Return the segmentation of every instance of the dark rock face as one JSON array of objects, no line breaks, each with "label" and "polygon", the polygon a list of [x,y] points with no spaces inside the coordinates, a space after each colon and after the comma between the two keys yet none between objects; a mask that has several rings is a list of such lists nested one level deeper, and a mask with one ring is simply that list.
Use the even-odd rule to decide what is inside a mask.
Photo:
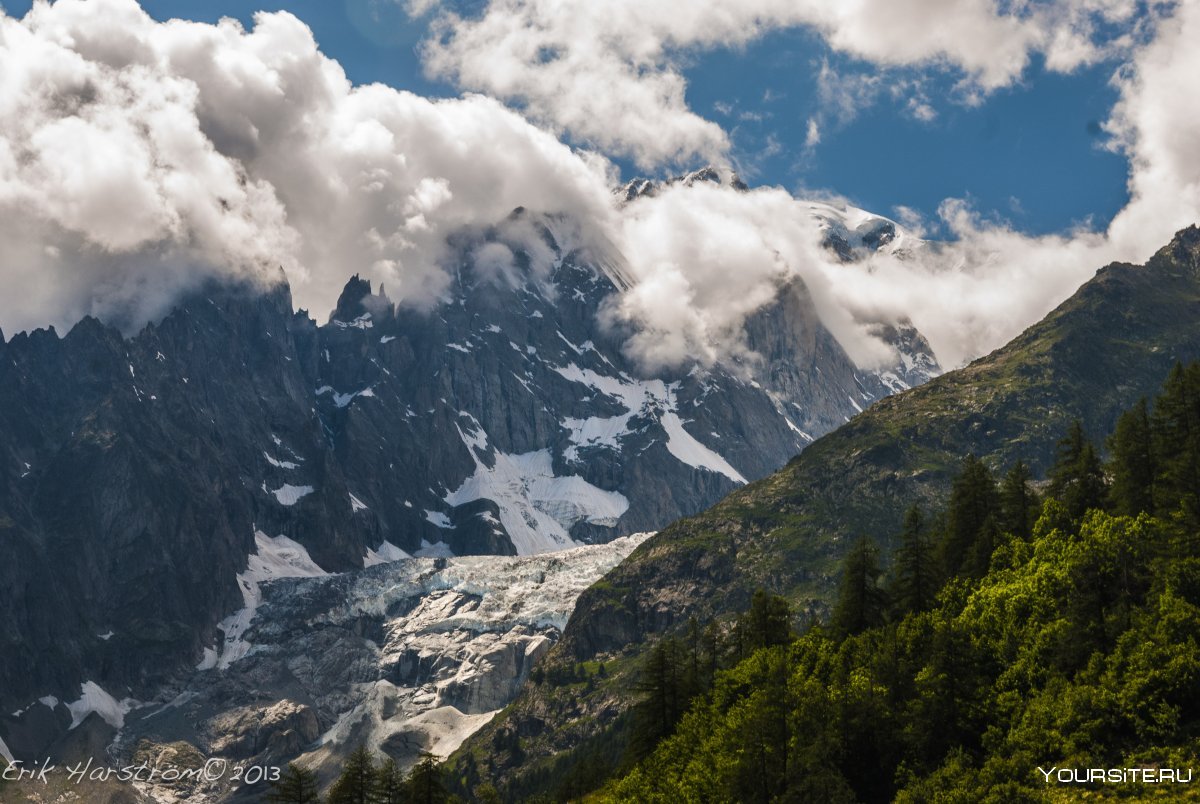
[{"label": "dark rock face", "polygon": [[[356,276],[346,286],[326,326],[293,309],[287,287],[207,287],[185,299],[163,320],[130,337],[89,318],[61,338],[51,329],[0,340],[0,612],[0,712],[15,713],[43,695],[74,702],[84,681],[94,681],[117,700],[147,695],[223,640],[218,622],[245,604],[236,578],[256,549],[255,533],[289,537],[330,573],[361,566],[368,549],[460,555],[540,552],[662,527],[777,469],[809,443],[886,393],[923,381],[938,371],[922,338],[912,332],[894,369],[860,372],[821,324],[803,286],[790,286],[747,327],[748,344],[762,355],[762,364],[703,369],[697,365],[649,378],[621,350],[628,333],[601,324],[598,311],[628,284],[617,269],[570,247],[555,220],[516,212],[506,224],[534,234],[518,245],[501,228],[466,239],[443,303],[429,312],[398,308]],[[36,753],[55,737],[55,728],[29,730],[12,717],[0,719],[0,735],[13,751]],[[484,247],[506,243],[511,260],[497,266],[478,257]]]},{"label": "dark rock face", "polygon": [[[127,340],[91,318],[80,322],[64,339],[44,330],[14,337],[0,352],[0,511],[3,623],[0,627],[0,687],[5,706],[48,693],[67,698],[84,678],[104,676],[132,684],[154,681],[155,674],[198,651],[212,636],[212,625],[240,601],[232,579],[252,550],[254,527],[289,533],[312,546],[314,558],[333,569],[353,566],[364,535],[345,526],[350,508],[341,473],[330,460],[327,442],[292,343],[290,294],[283,288],[252,296],[247,288],[213,289],[190,300],[160,323]],[[291,511],[260,491],[278,475],[263,454],[277,437],[314,468],[322,491]]]}]

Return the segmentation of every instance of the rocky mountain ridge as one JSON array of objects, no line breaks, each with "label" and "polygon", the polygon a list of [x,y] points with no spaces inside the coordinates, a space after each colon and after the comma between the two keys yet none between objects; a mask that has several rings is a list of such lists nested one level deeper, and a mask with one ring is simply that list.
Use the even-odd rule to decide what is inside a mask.
[{"label": "rocky mountain ridge", "polygon": [[[255,602],[245,576],[263,559],[261,539],[287,539],[309,555],[316,572],[339,572],[405,556],[540,553],[655,529],[775,470],[812,440],[889,392],[925,381],[939,370],[922,338],[911,332],[895,368],[861,372],[823,325],[803,284],[791,283],[747,325],[748,343],[764,357],[760,366],[689,366],[647,377],[622,351],[627,333],[601,321],[597,311],[629,283],[616,258],[598,258],[574,248],[562,221],[517,210],[507,221],[455,244],[460,260],[441,304],[427,313],[400,308],[357,276],[348,283],[326,325],[294,308],[282,276],[260,286],[205,286],[185,299],[166,317],[129,338],[89,317],[62,337],[47,329],[0,341],[0,607],[12,614],[0,627],[0,739],[17,755],[40,754],[93,710],[123,708],[125,701],[148,700],[199,662],[233,663],[244,624],[235,619]],[[488,259],[502,245],[510,258]]]}]

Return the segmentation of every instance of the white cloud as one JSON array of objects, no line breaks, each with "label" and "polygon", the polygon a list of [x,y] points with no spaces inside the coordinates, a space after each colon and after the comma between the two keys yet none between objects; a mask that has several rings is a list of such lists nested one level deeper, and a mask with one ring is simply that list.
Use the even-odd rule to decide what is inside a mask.
[{"label": "white cloud", "polygon": [[[637,354],[654,364],[697,353],[712,358],[741,351],[741,322],[784,277],[800,275],[812,289],[824,322],[861,365],[887,358],[860,321],[909,319],[927,336],[945,366],[956,366],[1002,345],[1057,306],[1100,267],[1112,261],[1143,262],[1181,228],[1200,221],[1200,110],[1188,101],[1200,88],[1200,0],[1186,0],[1142,23],[1137,37],[1145,38],[1113,80],[1121,95],[1106,127],[1116,138],[1113,146],[1130,159],[1129,202],[1103,231],[1080,228],[1056,235],[1030,236],[1003,222],[982,219],[964,201],[949,199],[938,212],[949,240],[905,260],[882,254],[852,267],[834,263],[815,244],[806,224],[807,204],[778,191],[760,190],[742,194],[710,187],[681,190],[636,203],[643,206],[625,220],[625,248],[638,255],[634,269],[649,280],[649,291],[626,298],[620,314],[639,324],[642,334],[631,343]],[[918,237],[926,225],[912,209],[899,206],[895,214]]]},{"label": "white cloud", "polygon": [[1139,259],[1163,243],[1170,233],[1186,225],[1200,222],[1200,107],[1193,101],[1200,88],[1200,1],[1183,0],[1172,15],[1160,22],[1155,38],[1113,79],[1122,94],[1105,128],[1117,138],[1114,146],[1129,158],[1131,165],[1129,188],[1131,200],[1115,218],[1108,230],[1114,249],[1113,259]]},{"label": "white cloud", "polygon": [[88,313],[134,326],[160,313],[183,289],[212,274],[263,278],[283,266],[301,303],[324,316],[348,274],[369,269],[397,297],[415,304],[433,303],[448,280],[440,264],[446,235],[460,228],[494,224],[519,204],[603,222],[611,207],[607,189],[610,167],[601,157],[580,155],[493,101],[480,96],[436,102],[378,85],[352,87],[338,64],[320,54],[309,29],[289,13],[259,14],[251,32],[229,19],[217,25],[153,21],[132,0],[63,0],[51,5],[39,1],[22,21],[0,16],[0,267],[6,293],[0,299],[0,322],[9,331],[52,323],[66,326]]},{"label": "white cloud", "polygon": [[697,358],[706,363],[732,357],[753,359],[744,342],[743,326],[745,318],[772,300],[779,286],[800,277],[810,290],[823,323],[861,367],[883,365],[896,360],[895,353],[872,333],[873,322],[911,320],[927,338],[945,365],[954,366],[999,346],[1054,308],[1108,258],[1109,244],[1104,235],[1082,232],[1033,239],[1003,226],[983,223],[962,202],[947,202],[941,212],[955,239],[942,247],[899,258],[882,253],[862,263],[844,264],[822,245],[812,203],[775,188],[740,192],[710,184],[676,187],[630,204],[624,217],[620,242],[640,283],[611,313],[635,325],[636,333],[628,344],[631,353],[650,368]]},{"label": "white cloud", "polygon": [[835,50],[882,67],[940,66],[960,70],[967,95],[985,93],[1019,79],[1032,54],[1044,53],[1049,69],[1069,71],[1125,44],[1120,38],[1107,37],[1099,23],[1125,22],[1135,13],[1135,0],[1076,0],[998,4],[990,0],[864,0],[852,3],[821,0],[622,0],[490,0],[478,17],[443,12],[425,49],[426,65],[431,74],[520,105],[534,118],[551,124],[610,154],[631,156],[645,169],[667,163],[720,159],[730,148],[726,132],[687,107],[682,64],[693,52],[720,47],[741,47],[774,29],[803,26],[817,30]]},{"label": "white cloud", "polygon": [[[308,29],[288,13],[260,14],[250,32],[231,20],[215,25],[153,22],[132,0],[64,0],[38,4],[23,22],[0,16],[0,274],[0,322],[7,331],[52,323],[68,325],[86,312],[136,324],[157,315],[189,284],[209,275],[255,277],[282,264],[301,303],[324,315],[349,273],[366,271],[410,304],[434,304],[446,285],[445,238],[465,228],[496,227],[498,242],[480,249],[475,259],[500,281],[512,281],[515,251],[529,252],[536,274],[552,259],[526,219],[507,217],[516,205],[577,221],[576,240],[617,245],[640,283],[608,312],[636,325],[629,349],[648,365],[745,356],[742,323],[793,276],[805,279],[825,323],[857,361],[869,365],[889,358],[863,322],[908,317],[925,333],[949,366],[998,346],[1056,305],[1099,266],[1112,259],[1142,260],[1178,228],[1200,217],[1200,117],[1190,104],[1200,73],[1200,2],[1186,0],[1154,29],[1144,24],[1127,44],[1135,55],[1116,80],[1122,98],[1107,126],[1131,161],[1131,200],[1106,233],[1075,232],[1037,239],[980,219],[959,202],[943,206],[944,223],[957,240],[914,261],[879,257],[858,266],[836,265],[822,248],[808,203],[774,187],[742,193],[705,184],[675,188],[617,209],[608,190],[616,176],[600,154],[573,150],[496,101],[477,95],[437,102],[379,85],[352,87],[337,64],[320,54]],[[692,16],[648,0],[611,6],[604,14],[627,19],[603,24],[594,37],[601,62],[612,48],[638,56],[639,75],[653,83],[674,70],[669,53],[689,42],[702,45],[745,41],[783,16],[764,0],[748,28],[742,9],[700,3]],[[982,87],[1016,74],[1022,61],[937,47],[893,52],[859,30],[868,22],[848,17],[821,29],[842,46],[886,64],[909,58],[954,63]],[[654,101],[646,124],[661,144],[638,151],[652,162],[725,147],[721,129],[688,124],[689,109],[634,92],[630,104]],[[1084,30],[1092,12],[1118,19],[1124,6],[1081,0],[1035,36],[1026,30],[1034,16],[992,20],[971,2],[945,11],[955,26],[988,19],[1031,47],[1059,47],[1046,31]],[[605,147],[641,149],[647,133],[625,124],[609,126]],[[646,37],[614,45],[604,36],[644,21]],[[529,74],[502,54],[496,65],[520,87]],[[1096,55],[1091,45],[1061,56],[1063,66]],[[514,29],[508,46],[515,55],[529,43],[527,32]],[[923,224],[909,209],[896,213],[911,228]],[[612,72],[613,95],[630,76]],[[814,119],[808,133],[814,145],[823,129]],[[545,7],[550,33],[563,24]],[[460,35],[489,20],[460,23]]]}]

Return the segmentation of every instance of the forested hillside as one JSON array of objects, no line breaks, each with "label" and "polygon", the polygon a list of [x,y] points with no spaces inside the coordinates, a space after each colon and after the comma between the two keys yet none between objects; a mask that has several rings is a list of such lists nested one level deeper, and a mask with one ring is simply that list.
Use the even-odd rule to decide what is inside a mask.
[{"label": "forested hillside", "polygon": [[[1105,466],[1077,424],[1064,437],[1040,502],[1023,463],[1017,461],[998,484],[982,462],[967,455],[945,510],[929,515],[910,507],[886,570],[872,544],[861,540],[846,558],[832,620],[792,638],[778,613],[758,649],[745,656],[736,632],[725,651],[708,651],[705,642],[659,642],[643,666],[643,697],[635,712],[628,772],[596,796],[603,801],[971,801],[1074,800],[1086,789],[1113,795],[1195,799],[1193,771],[1200,743],[1200,364],[1175,368],[1158,399],[1125,412],[1108,441],[1111,459]],[[787,604],[761,596],[738,631],[755,632],[748,624]],[[695,671],[714,659],[732,665],[711,675]]]}]

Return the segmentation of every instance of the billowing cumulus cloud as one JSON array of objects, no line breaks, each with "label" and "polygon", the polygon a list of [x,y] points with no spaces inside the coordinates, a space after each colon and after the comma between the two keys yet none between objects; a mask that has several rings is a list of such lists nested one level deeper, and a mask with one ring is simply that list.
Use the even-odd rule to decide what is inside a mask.
[{"label": "billowing cumulus cloud", "polygon": [[[1033,54],[1043,54],[1050,70],[1069,71],[1125,44],[1123,36],[1102,35],[1108,25],[1127,22],[1137,10],[1136,0],[1069,0],[999,4],[991,0],[864,0],[860,2],[829,2],[825,0],[535,0],[490,0],[478,16],[464,17],[447,9],[437,20],[434,37],[425,47],[426,65],[431,74],[521,106],[534,118],[554,125],[608,153],[631,156],[647,170],[666,162],[719,159],[730,148],[727,132],[687,107],[682,66],[695,52],[720,47],[741,47],[774,29],[804,26],[821,33],[833,49],[883,67],[943,67],[958,71],[968,94],[980,95],[1018,80]],[[428,13],[433,3],[423,2],[416,10]]]},{"label": "billowing cumulus cloud", "polygon": [[[494,2],[472,21],[446,17],[429,1],[411,7],[443,21],[430,64],[503,99],[522,98],[529,113],[613,153],[633,153],[649,165],[726,150],[725,132],[687,109],[672,54],[687,48],[742,44],[772,26],[807,23],[837,47],[885,66],[904,63],[951,65],[981,91],[1015,79],[1031,53],[1042,53],[1060,70],[1117,50],[1130,54],[1115,80],[1121,98],[1106,126],[1131,163],[1131,201],[1105,232],[1080,231],[1035,238],[977,217],[962,202],[947,202],[941,212],[952,241],[904,260],[884,255],[847,267],[823,250],[811,204],[773,187],[743,192],[699,182],[618,207],[610,190],[618,177],[601,152],[574,150],[498,101],[477,94],[437,102],[379,85],[352,87],[337,63],[320,54],[307,27],[288,13],[260,14],[249,31],[235,23],[154,22],[131,0],[63,0],[37,4],[23,21],[0,16],[0,321],[7,332],[52,323],[66,326],[88,313],[133,326],[158,315],[187,287],[206,276],[272,277],[282,265],[300,303],[323,317],[349,274],[359,271],[387,284],[390,297],[418,306],[436,305],[446,286],[447,237],[468,228],[492,227],[497,236],[470,256],[499,282],[518,282],[517,252],[530,253],[535,272],[552,259],[527,217],[508,218],[516,206],[552,214],[573,243],[618,248],[636,285],[607,312],[635,327],[627,348],[648,366],[746,356],[742,324],[786,282],[801,277],[811,290],[824,323],[863,366],[892,357],[869,332],[868,321],[910,319],[928,337],[945,365],[954,365],[997,346],[1049,311],[1107,260],[1142,260],[1180,227],[1200,218],[1200,119],[1190,103],[1200,72],[1200,1],[1188,0],[1131,22],[1129,4],[1102,0],[1009,4],[1021,13],[999,14],[990,3],[913,0],[849,5],[792,3],[688,4],[688,14],[665,2],[599,4]],[[936,14],[961,37],[930,30],[884,35],[895,6],[915,15]],[[492,85],[473,80],[465,48],[474,35],[479,52],[499,42]],[[524,94],[535,75],[551,76],[561,101]],[[622,124],[580,129],[601,106],[609,111]],[[1091,27],[1102,19],[1127,24],[1098,44]],[[576,23],[559,20],[558,5],[580,11]],[[507,18],[509,34],[493,35]]]},{"label": "billowing cumulus cloud", "polygon": [[231,19],[216,25],[152,21],[133,0],[63,0],[51,5],[39,1],[22,21],[0,16],[0,254],[5,293],[0,298],[0,323],[10,331],[53,323],[67,326],[86,313],[134,326],[161,312],[182,289],[209,275],[270,278],[282,265],[301,303],[323,316],[347,275],[358,270],[386,283],[391,295],[417,305],[435,302],[447,282],[443,264],[445,236],[466,227],[494,224],[519,204],[603,223],[610,208],[608,162],[580,155],[493,101],[480,96],[437,102],[379,85],[352,88],[338,64],[319,53],[309,29],[289,13],[261,14],[250,32]]},{"label": "billowing cumulus cloud", "polygon": [[[798,274],[812,287],[824,320],[855,359],[864,365],[881,359],[878,344],[862,326],[862,321],[908,318],[927,336],[944,365],[955,366],[1002,345],[1055,307],[1101,266],[1113,261],[1142,262],[1181,228],[1200,221],[1200,113],[1186,100],[1200,90],[1200,51],[1191,44],[1200,40],[1200,1],[1189,0],[1155,8],[1113,40],[1128,54],[1112,80],[1121,95],[1105,127],[1114,137],[1111,147],[1128,157],[1130,201],[1106,228],[1096,231],[1085,227],[1055,235],[1031,237],[1002,222],[980,219],[965,202],[948,198],[938,212],[949,239],[903,260],[883,254],[851,267],[832,263],[813,243],[801,222],[809,216],[807,203],[779,192],[683,191],[648,200],[625,223],[627,246],[651,289],[625,299],[621,312],[649,332],[631,344],[646,361],[665,362],[681,353],[712,354],[697,344],[703,341],[737,353],[742,315],[785,277]],[[1076,25],[1082,14],[1098,9],[1115,20],[1129,13],[1122,4],[1085,3],[1046,10]],[[919,229],[922,222],[907,209],[897,210],[906,225]],[[703,248],[672,240],[675,231],[686,232]]]},{"label": "billowing cumulus cloud", "polygon": [[[927,337],[942,363],[952,367],[1001,345],[1061,302],[1113,254],[1112,244],[1104,235],[1083,231],[1034,239],[1002,226],[983,223],[960,201],[944,204],[942,214],[955,239],[943,244],[909,245],[902,256],[882,253],[858,263],[844,264],[822,245],[813,203],[774,188],[740,192],[713,185],[677,188],[631,203],[622,219],[622,243],[640,283],[621,299],[613,314],[636,325],[637,330],[627,348],[648,367],[672,365],[689,358],[711,363],[731,356],[753,360],[744,343],[743,325],[746,317],[773,300],[779,287],[797,277],[809,288],[823,322],[861,367],[893,364],[897,355],[873,334],[873,323],[909,320]],[[829,216],[828,204],[821,204],[822,215]],[[851,221],[861,211],[847,209]]]}]

